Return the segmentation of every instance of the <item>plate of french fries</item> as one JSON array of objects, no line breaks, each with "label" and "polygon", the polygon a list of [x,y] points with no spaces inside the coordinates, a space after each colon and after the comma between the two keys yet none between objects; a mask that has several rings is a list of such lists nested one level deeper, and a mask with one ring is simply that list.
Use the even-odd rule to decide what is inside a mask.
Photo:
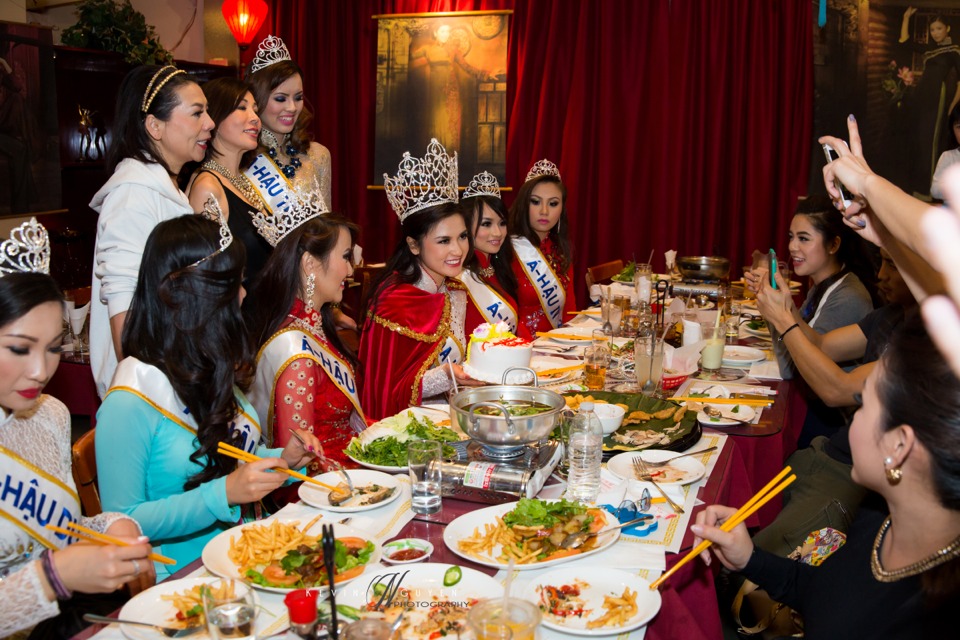
[{"label": "plate of french fries", "polygon": [[[208,571],[220,577],[241,579],[251,583],[254,588],[283,594],[298,588],[327,588],[325,572],[319,571],[315,575],[323,583],[307,579],[297,580],[296,571],[304,573],[308,565],[316,565],[322,557],[303,553],[307,561],[296,562],[297,569],[287,573],[283,567],[285,558],[290,554],[300,553],[307,549],[319,552],[322,514],[309,521],[286,518],[274,518],[242,524],[221,533],[209,541],[203,550],[201,558]],[[343,544],[349,566],[341,568],[338,563],[335,579],[337,585],[343,584],[361,575],[367,567],[380,561],[381,547],[369,533],[343,525],[334,524],[334,536],[338,543],[338,551]]]},{"label": "plate of french fries", "polygon": [[[524,500],[484,508],[460,516],[448,524],[443,533],[444,544],[459,556],[485,566],[501,569],[508,569],[512,558],[516,570],[540,569],[594,554],[614,544],[619,539],[619,531],[613,530],[603,531],[618,523],[614,517],[596,508],[588,508],[598,518],[596,529],[600,530],[600,534],[589,539],[581,548],[569,551],[557,549],[555,544],[543,549],[549,539],[546,531],[536,532],[530,527],[509,526],[503,518],[520,505]],[[575,531],[584,529],[575,527],[558,536],[558,540]],[[544,502],[555,503],[561,501],[549,500]]]},{"label": "plate of french fries", "polygon": [[585,636],[602,636],[626,633],[647,624],[657,613],[662,605],[659,591],[649,589],[649,582],[641,577],[622,570],[608,568],[571,567],[555,569],[535,578],[531,583],[531,590],[543,615],[543,626],[566,633]]},{"label": "plate of french fries", "polygon": [[[220,579],[213,577],[195,577],[163,582],[134,596],[121,609],[118,619],[134,620],[161,626],[184,629],[201,626],[205,629],[189,636],[201,640],[209,637],[206,630],[200,593],[201,588]],[[164,634],[154,629],[134,625],[120,624],[121,633],[131,640],[154,640],[167,638]],[[264,632],[272,621],[268,616],[258,616],[256,633]],[[226,583],[223,588],[230,588]]]}]

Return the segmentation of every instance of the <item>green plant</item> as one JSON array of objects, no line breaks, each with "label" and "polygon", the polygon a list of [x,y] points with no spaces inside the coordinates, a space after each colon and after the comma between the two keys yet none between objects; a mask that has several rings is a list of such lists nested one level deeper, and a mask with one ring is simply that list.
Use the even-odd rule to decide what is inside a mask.
[{"label": "green plant", "polygon": [[79,22],[63,31],[61,40],[64,45],[116,52],[122,54],[127,62],[134,64],[170,64],[173,59],[172,54],[163,47],[158,40],[153,26],[147,24],[144,15],[135,9],[129,0],[82,0],[78,8]]}]

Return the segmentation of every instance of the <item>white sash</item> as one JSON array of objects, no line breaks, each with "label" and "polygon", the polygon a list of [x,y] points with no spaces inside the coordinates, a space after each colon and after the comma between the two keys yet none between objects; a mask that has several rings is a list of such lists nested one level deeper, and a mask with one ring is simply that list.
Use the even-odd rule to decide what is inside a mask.
[{"label": "white sash", "polygon": [[526,238],[522,236],[512,236],[513,246],[522,266],[524,273],[536,291],[546,316],[554,329],[561,326],[563,318],[563,310],[565,302],[565,291],[557,275],[541,252]]},{"label": "white sash", "polygon": [[[160,369],[142,362],[132,357],[127,357],[119,363],[110,388],[106,395],[117,390],[127,391],[138,396],[167,418],[194,435],[197,435],[197,423],[187,408],[177,396],[167,377]],[[241,434],[239,447],[252,454],[258,447],[261,437],[261,429],[256,418],[245,411],[238,395],[238,404],[241,411],[230,424],[230,430]]]},{"label": "white sash", "polygon": [[451,362],[455,364],[459,363],[463,361],[463,354],[461,350],[461,346],[453,336],[448,336],[443,347],[438,355],[438,363],[441,365]]},{"label": "white sash", "polygon": [[274,161],[264,154],[259,154],[244,172],[271,212],[275,214],[287,210],[293,197],[294,186],[282,173]]},{"label": "white sash", "polygon": [[49,549],[61,548],[78,539],[46,529],[45,525],[49,523],[62,527],[78,520],[81,514],[81,506],[76,491],[56,478],[0,445],[0,516],[22,530]]},{"label": "white sash", "polygon": [[[485,282],[478,276],[467,270],[463,270],[458,278],[466,287],[470,299],[489,324],[505,323],[510,327],[510,331],[515,333],[517,329],[517,310],[491,286]],[[472,332],[473,328],[465,327],[467,335]]]},{"label": "white sash", "polygon": [[[350,401],[358,415],[365,423],[365,417],[360,405],[359,395],[354,373],[349,364],[308,333],[294,326],[290,326],[279,331],[262,347],[257,358],[257,373],[250,395],[250,399],[259,415],[268,415],[266,423],[266,437],[269,445],[274,446],[274,410],[276,383],[280,375],[289,363],[295,359],[306,357],[317,363],[326,373],[331,381]],[[315,398],[315,402],[321,402],[320,398]]]}]

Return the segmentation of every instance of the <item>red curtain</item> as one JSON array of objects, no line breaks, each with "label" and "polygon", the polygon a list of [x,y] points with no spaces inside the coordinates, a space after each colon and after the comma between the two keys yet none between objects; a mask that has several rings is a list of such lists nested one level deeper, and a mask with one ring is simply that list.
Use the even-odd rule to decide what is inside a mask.
[{"label": "red curtain", "polygon": [[654,268],[663,268],[662,251],[675,248],[682,255],[717,254],[731,257],[735,274],[752,249],[785,248],[790,212],[807,185],[812,115],[812,21],[810,0],[606,0],[602,1],[500,0],[271,0],[271,12],[256,42],[269,33],[281,36],[305,72],[305,90],[315,115],[314,137],[331,149],[334,169],[333,206],[360,222],[367,261],[385,260],[398,240],[398,225],[382,191],[370,191],[374,152],[374,80],[377,14],[512,8],[509,48],[507,182],[516,189],[532,162],[545,157],[557,162],[569,191],[567,206],[575,239],[578,276],[589,265],[620,257],[645,259],[654,250]]}]

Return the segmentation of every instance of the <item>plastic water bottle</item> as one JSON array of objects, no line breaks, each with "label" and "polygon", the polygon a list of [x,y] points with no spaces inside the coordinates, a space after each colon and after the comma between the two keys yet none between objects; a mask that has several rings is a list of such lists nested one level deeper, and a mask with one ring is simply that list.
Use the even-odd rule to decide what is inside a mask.
[{"label": "plastic water bottle", "polygon": [[566,495],[568,499],[595,504],[599,494],[602,453],[602,427],[598,417],[594,412],[594,403],[587,401],[580,404],[579,411],[570,424],[567,447],[568,467],[568,484]]}]

